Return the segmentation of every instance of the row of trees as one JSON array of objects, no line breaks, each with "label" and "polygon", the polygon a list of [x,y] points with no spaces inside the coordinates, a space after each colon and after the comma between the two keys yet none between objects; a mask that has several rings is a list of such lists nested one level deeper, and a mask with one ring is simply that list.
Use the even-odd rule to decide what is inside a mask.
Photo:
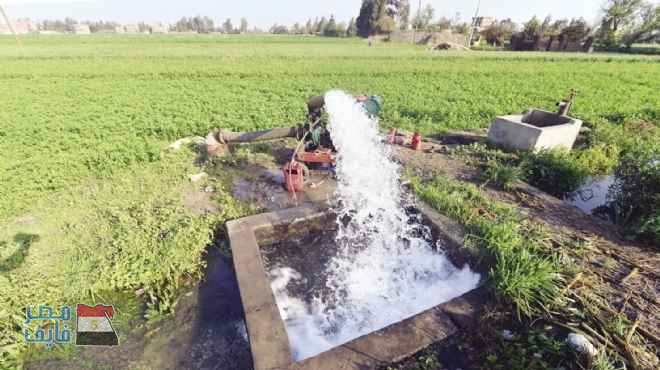
[{"label": "row of trees", "polygon": [[283,25],[275,24],[270,28],[269,32],[275,34],[313,35],[316,35],[328,37],[352,37],[357,36],[357,27],[354,19],[352,18],[347,25],[345,22],[337,22],[333,15],[328,18],[316,18],[313,22],[310,18],[304,25],[297,23],[290,27]]},{"label": "row of trees", "polygon": [[623,45],[629,48],[635,43],[652,42],[660,42],[660,4],[654,4],[645,0],[608,0],[603,7],[604,15],[596,35],[599,41],[606,47],[612,49]]},{"label": "row of trees", "polygon": [[227,19],[218,27],[215,26],[214,22],[211,18],[204,16],[196,16],[194,17],[184,17],[175,23],[171,28],[172,31],[181,32],[192,32],[203,33],[220,32],[236,34],[248,32],[248,22],[246,18],[241,18],[239,27],[234,27],[231,19]]},{"label": "row of trees", "polygon": [[358,35],[365,37],[376,34],[390,33],[396,30],[407,30],[411,28],[417,30],[430,32],[448,30],[458,33],[464,34],[468,34],[470,30],[470,24],[460,21],[460,14],[457,13],[455,17],[451,19],[444,17],[434,20],[435,10],[430,3],[418,10],[413,17],[411,13],[411,8],[409,0],[363,0],[359,15],[357,19],[357,25]]},{"label": "row of trees", "polygon": [[582,18],[569,20],[564,19],[554,20],[549,16],[542,21],[535,16],[523,25],[521,30],[509,19],[496,22],[480,32],[489,44],[501,46],[510,41],[511,46],[514,50],[549,49],[555,40],[561,44],[568,43],[582,43],[584,48],[589,48],[592,44],[597,43],[606,49],[616,49],[622,46],[629,48],[635,43],[660,41],[660,6],[649,3],[643,0],[607,0],[603,6],[603,17],[599,25],[592,27]]}]

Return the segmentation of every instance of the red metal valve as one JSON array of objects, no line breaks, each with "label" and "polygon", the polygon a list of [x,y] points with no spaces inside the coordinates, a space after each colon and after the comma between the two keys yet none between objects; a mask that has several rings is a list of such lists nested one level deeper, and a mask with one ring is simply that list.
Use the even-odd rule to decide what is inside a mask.
[{"label": "red metal valve", "polygon": [[421,142],[422,138],[420,133],[418,132],[416,132],[413,136],[411,146],[412,150],[420,150],[421,148]]},{"label": "red metal valve", "polygon": [[293,161],[286,164],[283,168],[286,189],[290,192],[293,193],[302,191],[304,186],[304,175],[307,170],[303,164]]}]

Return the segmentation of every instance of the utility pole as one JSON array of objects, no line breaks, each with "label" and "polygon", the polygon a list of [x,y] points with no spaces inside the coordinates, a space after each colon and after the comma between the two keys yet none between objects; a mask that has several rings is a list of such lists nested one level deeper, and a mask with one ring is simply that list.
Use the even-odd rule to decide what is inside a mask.
[{"label": "utility pole", "polygon": [[471,47],[472,39],[473,38],[477,20],[480,9],[480,6],[481,0],[478,0],[478,2],[476,10],[475,15],[472,20],[471,25],[470,33],[467,47],[469,48]]},{"label": "utility pole", "polygon": [[[420,20],[421,10],[422,1],[420,0],[419,0],[417,13],[416,20]],[[413,32],[412,43],[415,44],[416,37],[417,25],[415,24],[413,24]]]},{"label": "utility pole", "polygon": [[14,36],[17,44],[20,48],[21,44],[17,34],[16,33],[4,9],[4,5],[0,2],[0,13],[2,13],[2,15],[8,27]]}]

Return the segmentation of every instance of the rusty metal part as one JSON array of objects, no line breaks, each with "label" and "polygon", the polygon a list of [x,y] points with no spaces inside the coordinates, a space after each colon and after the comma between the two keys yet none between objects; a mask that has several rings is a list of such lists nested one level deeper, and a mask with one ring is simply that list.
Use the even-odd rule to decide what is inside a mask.
[{"label": "rusty metal part", "polygon": [[325,149],[323,150],[318,150],[311,152],[303,151],[299,151],[296,156],[296,159],[301,162],[307,163],[328,164],[333,164],[334,162],[332,155],[332,151],[329,149]]}]

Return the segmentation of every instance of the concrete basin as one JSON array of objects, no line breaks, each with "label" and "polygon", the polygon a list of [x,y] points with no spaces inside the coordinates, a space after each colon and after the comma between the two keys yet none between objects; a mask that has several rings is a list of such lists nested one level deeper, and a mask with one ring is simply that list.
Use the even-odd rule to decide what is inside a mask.
[{"label": "concrete basin", "polygon": [[[284,323],[280,315],[263,260],[261,248],[276,241],[325,230],[335,225],[335,216],[322,206],[311,205],[243,218],[226,224],[246,320],[247,328],[255,370],[278,369],[361,369],[372,368],[400,360],[435,342],[443,341],[458,331],[477,324],[486,294],[482,286],[461,296],[382,329],[356,339],[311,358],[296,362],[293,358]],[[461,226],[422,203],[416,206],[432,230],[434,239],[441,240],[451,261],[458,264],[470,261],[461,248],[464,236]]]},{"label": "concrete basin", "polygon": [[569,150],[573,147],[582,126],[582,121],[568,116],[561,116],[555,113],[539,110],[533,110],[523,115],[513,115],[497,117],[495,121],[490,125],[488,140],[491,144],[511,150],[528,150],[537,151],[543,149],[565,148]]}]

